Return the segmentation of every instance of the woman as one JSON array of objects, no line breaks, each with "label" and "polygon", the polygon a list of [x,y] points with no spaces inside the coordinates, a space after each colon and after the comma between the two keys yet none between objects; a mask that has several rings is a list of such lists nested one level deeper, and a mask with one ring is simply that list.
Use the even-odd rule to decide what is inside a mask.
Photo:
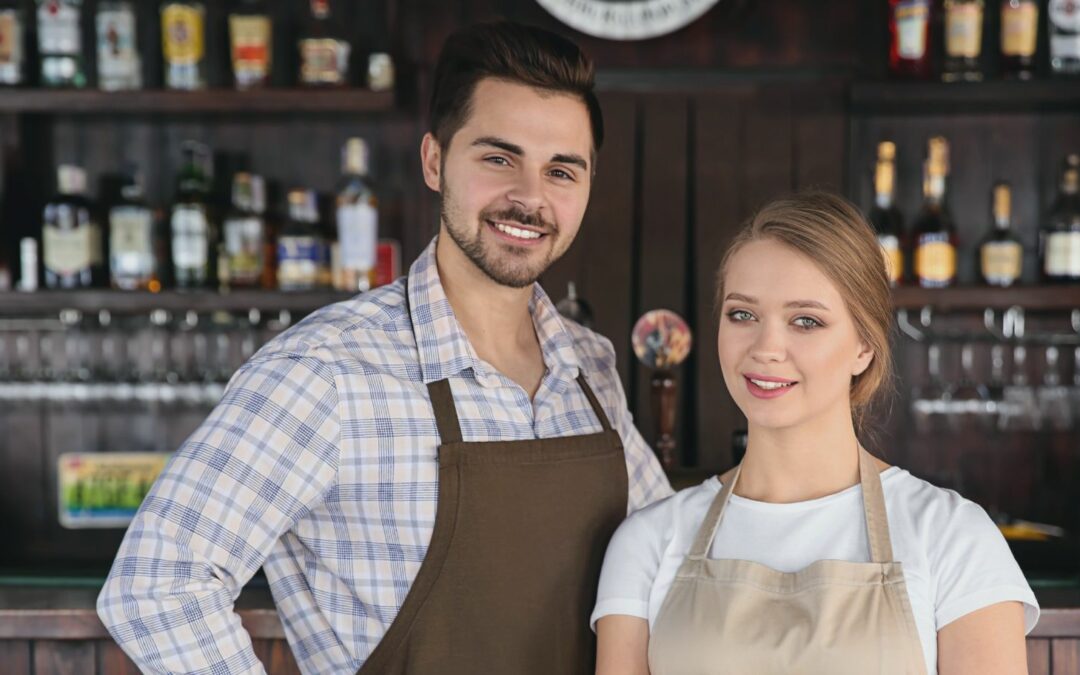
[{"label": "woman", "polygon": [[1026,672],[1025,635],[1038,620],[1038,604],[1001,535],[980,506],[870,456],[859,442],[866,410],[889,380],[892,309],[883,260],[874,234],[854,205],[835,195],[808,192],[767,205],[733,241],[719,269],[717,300],[720,312],[718,350],[726,387],[749,422],[748,448],[741,466],[631,515],[615,533],[607,551],[592,621],[598,633],[598,675],[733,673],[1009,675]]}]

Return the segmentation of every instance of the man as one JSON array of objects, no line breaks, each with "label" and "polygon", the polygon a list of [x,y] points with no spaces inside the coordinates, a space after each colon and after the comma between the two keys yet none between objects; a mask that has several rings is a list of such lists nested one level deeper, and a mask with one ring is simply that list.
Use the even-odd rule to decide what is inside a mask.
[{"label": "man", "polygon": [[464,29],[448,39],[436,69],[430,132],[422,140],[421,155],[426,185],[442,194],[440,234],[412,266],[406,279],[317,312],[266,346],[236,373],[220,403],[167,466],[130,527],[97,605],[101,618],[124,650],[147,672],[262,672],[232,605],[244,584],[263,565],[293,652],[304,673],[591,673],[593,650],[588,621],[607,538],[626,514],[671,493],[667,480],[631,422],[608,340],[560,317],[536,280],[570,245],[583,219],[603,130],[590,62],[572,42],[546,31],[502,22]]}]

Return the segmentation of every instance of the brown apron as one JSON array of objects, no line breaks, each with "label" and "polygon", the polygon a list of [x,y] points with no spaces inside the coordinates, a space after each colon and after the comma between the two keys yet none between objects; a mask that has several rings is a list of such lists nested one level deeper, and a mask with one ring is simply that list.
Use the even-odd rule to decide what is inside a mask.
[{"label": "brown apron", "polygon": [[463,442],[448,379],[428,384],[441,441],[438,451],[439,487],[436,519],[427,554],[395,620],[360,670],[360,675],[412,674],[475,675],[479,673],[526,675],[592,674],[595,666],[595,645],[588,619],[595,600],[600,569],[609,538],[626,515],[628,478],[622,443],[583,376],[577,378],[603,428],[599,433],[558,438],[494,442]]},{"label": "brown apron", "polygon": [[882,488],[872,457],[860,447],[859,469],[871,557],[871,563],[820,560],[795,573],[783,573],[753,561],[708,558],[716,532],[739,476],[740,466],[723,478],[723,488],[711,506],[689,554],[680,567],[653,626],[647,653],[651,675],[732,674],[926,675],[925,660],[909,600],[900,562],[894,562]]}]

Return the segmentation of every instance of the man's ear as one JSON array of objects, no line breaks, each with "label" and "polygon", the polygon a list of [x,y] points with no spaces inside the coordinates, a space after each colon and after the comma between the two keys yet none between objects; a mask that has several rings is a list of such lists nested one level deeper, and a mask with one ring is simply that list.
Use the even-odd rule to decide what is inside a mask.
[{"label": "man's ear", "polygon": [[422,167],[425,184],[433,191],[440,193],[442,160],[442,148],[431,132],[424,134],[421,145],[421,157]]}]

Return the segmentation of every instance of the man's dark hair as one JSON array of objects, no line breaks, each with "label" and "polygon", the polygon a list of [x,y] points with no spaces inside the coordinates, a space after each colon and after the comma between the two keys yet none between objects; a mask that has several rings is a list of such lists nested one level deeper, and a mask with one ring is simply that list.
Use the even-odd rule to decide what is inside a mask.
[{"label": "man's dark hair", "polygon": [[603,139],[603,121],[599,103],[594,92],[595,69],[592,60],[572,41],[558,34],[539,28],[506,21],[472,25],[454,32],[446,41],[441,51],[435,71],[434,88],[430,107],[431,131],[441,146],[447,148],[454,134],[464,125],[470,114],[473,93],[478,82],[485,78],[492,78],[525,85],[541,90],[578,96],[587,107],[592,130],[594,152],[601,147]]}]

